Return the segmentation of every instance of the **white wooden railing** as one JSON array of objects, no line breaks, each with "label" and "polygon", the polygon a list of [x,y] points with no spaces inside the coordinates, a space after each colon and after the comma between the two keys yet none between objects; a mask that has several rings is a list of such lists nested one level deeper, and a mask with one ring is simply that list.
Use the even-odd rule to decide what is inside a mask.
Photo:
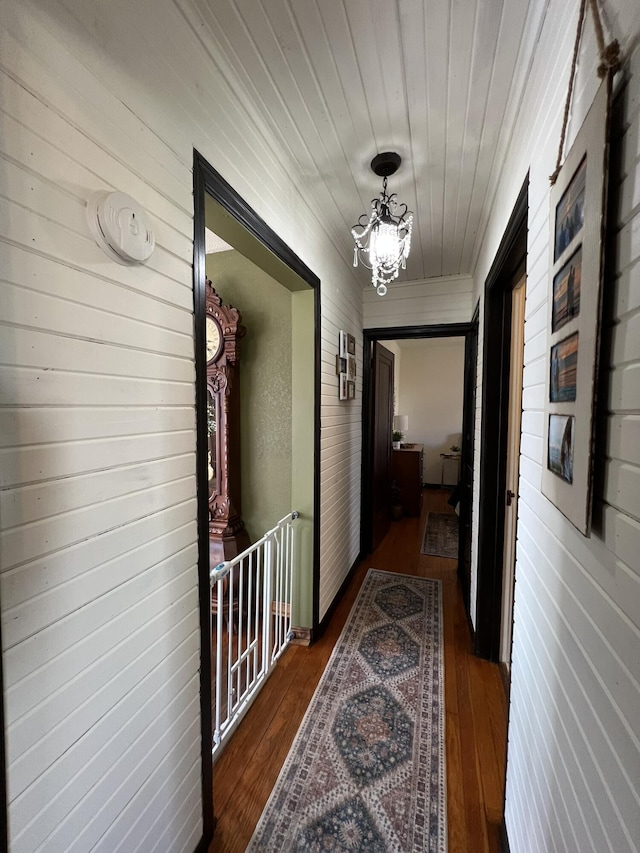
[{"label": "white wooden railing", "polygon": [[213,722],[213,756],[215,760],[223,744],[237,726],[260,690],[278,659],[292,638],[291,605],[293,598],[293,565],[295,549],[295,521],[300,515],[292,510],[258,541],[233,559],[210,569],[212,609],[211,624],[214,671]]}]

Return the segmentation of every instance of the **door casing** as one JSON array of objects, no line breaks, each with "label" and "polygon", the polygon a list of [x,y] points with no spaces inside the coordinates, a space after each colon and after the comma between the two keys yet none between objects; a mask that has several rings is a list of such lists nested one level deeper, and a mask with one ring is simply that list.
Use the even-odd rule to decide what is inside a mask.
[{"label": "door casing", "polygon": [[[363,329],[363,386],[362,431],[363,440],[361,490],[361,554],[366,555],[372,551],[373,535],[371,524],[372,513],[371,506],[371,433],[370,426],[372,414],[372,400],[373,392],[371,378],[373,341],[382,342],[396,340],[453,337],[465,337],[465,352],[469,346],[474,329],[473,323],[456,323],[454,324],[438,324],[419,326]],[[467,387],[467,360],[465,356],[465,368],[464,387]],[[469,453],[469,448],[465,448],[463,440],[462,456]]]},{"label": "door casing", "polygon": [[207,851],[215,828],[213,800],[211,740],[212,736],[210,626],[210,596],[208,530],[207,421],[205,300],[205,193],[209,194],[235,219],[314,290],[314,477],[313,586],[313,616],[312,639],[317,632],[319,619],[320,439],[321,344],[320,333],[320,280],[288,246],[241,197],[225,179],[194,149],[193,179],[194,195],[194,257],[193,270],[196,391],[196,438],[197,452],[196,469],[197,491],[199,601],[201,642],[200,697],[202,728],[202,765],[203,835],[197,850]]},{"label": "door casing", "polygon": [[499,660],[500,647],[506,483],[506,452],[507,448],[511,323],[511,289],[526,273],[528,195],[528,175],[520,192],[493,264],[485,283],[483,330],[483,358],[477,568],[477,583],[475,649],[476,655],[495,662]]}]

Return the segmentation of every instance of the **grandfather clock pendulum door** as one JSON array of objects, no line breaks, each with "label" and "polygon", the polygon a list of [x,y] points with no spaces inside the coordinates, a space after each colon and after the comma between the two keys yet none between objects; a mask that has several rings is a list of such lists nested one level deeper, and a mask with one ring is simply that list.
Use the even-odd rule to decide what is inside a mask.
[{"label": "grandfather clock pendulum door", "polygon": [[208,408],[208,462],[210,566],[213,567],[224,561],[230,560],[249,546],[249,538],[241,517],[240,418],[239,342],[247,330],[241,325],[241,313],[231,306],[225,306],[208,279],[206,285],[206,341]]}]

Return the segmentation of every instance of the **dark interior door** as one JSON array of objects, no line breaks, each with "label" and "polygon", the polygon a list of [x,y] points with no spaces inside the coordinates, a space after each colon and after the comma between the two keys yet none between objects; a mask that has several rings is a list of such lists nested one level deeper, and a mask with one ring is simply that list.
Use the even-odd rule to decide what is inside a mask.
[{"label": "dark interior door", "polygon": [[373,392],[372,411],[372,434],[371,438],[372,460],[372,477],[371,481],[372,499],[372,549],[376,549],[388,531],[390,524],[391,466],[394,372],[394,355],[377,342],[374,341],[372,359],[372,388]]},{"label": "dark interior door", "polygon": [[475,309],[472,331],[467,334],[465,344],[463,429],[460,487],[460,528],[458,569],[467,613],[470,617],[470,593],[471,571],[473,483],[475,422],[476,418],[476,389],[478,330],[478,308]]}]

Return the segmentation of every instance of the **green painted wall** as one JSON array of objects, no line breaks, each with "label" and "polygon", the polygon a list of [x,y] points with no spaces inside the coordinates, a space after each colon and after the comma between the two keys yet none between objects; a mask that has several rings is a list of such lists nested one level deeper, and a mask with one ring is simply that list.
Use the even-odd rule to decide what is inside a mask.
[{"label": "green painted wall", "polygon": [[251,540],[256,541],[292,508],[292,294],[237,251],[227,251],[206,256],[206,274],[226,304],[232,304],[240,310],[247,333],[241,344],[240,367],[241,401],[241,449],[242,515]]},{"label": "green painted wall", "polygon": [[310,290],[292,295],[292,454],[292,507],[301,513],[297,534],[298,596],[294,604],[293,625],[308,627],[312,625],[313,577],[313,528],[314,456],[314,293]]}]

